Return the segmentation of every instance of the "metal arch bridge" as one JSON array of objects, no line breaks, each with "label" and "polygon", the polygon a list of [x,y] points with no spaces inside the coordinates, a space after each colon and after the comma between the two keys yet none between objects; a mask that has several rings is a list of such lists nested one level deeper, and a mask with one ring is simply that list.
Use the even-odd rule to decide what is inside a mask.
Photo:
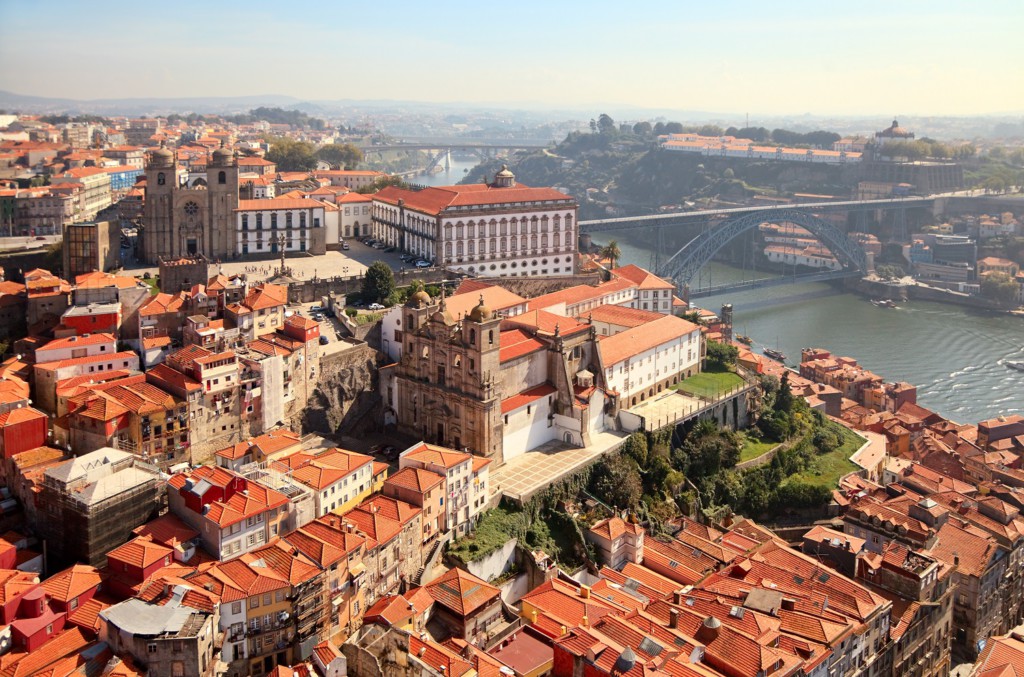
[{"label": "metal arch bridge", "polygon": [[454,140],[440,140],[436,142],[424,142],[358,146],[364,154],[388,151],[401,150],[470,150],[477,151],[522,149],[527,150],[541,149],[549,147],[550,143],[511,142],[503,143],[469,142]]},{"label": "metal arch bridge", "polygon": [[795,209],[823,213],[900,209],[931,206],[937,196],[910,196],[872,200],[844,201],[788,204],[768,207],[764,206],[706,210],[592,220],[583,220],[578,223],[580,233],[587,233],[700,224],[739,216],[752,213],[770,213]]},{"label": "metal arch bridge", "polygon": [[[840,229],[808,212],[796,209],[767,209],[759,211],[747,212],[703,233],[689,242],[662,265],[657,272],[659,276],[672,279],[679,288],[688,287],[703,266],[713,259],[716,253],[730,241],[766,222],[788,222],[804,227],[816,237],[845,264],[846,270],[815,274],[816,279],[825,279],[849,275],[856,271],[862,274],[867,270],[866,256],[862,248]],[[726,285],[715,288],[715,292],[781,283],[789,277],[775,280],[764,280]],[[703,296],[712,292],[705,290]]]}]

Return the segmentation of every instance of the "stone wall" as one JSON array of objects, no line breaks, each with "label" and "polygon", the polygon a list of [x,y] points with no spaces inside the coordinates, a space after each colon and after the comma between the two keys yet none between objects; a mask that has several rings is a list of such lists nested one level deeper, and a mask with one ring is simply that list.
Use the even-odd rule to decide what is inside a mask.
[{"label": "stone wall", "polygon": [[491,278],[481,277],[477,280],[501,286],[525,298],[530,298],[558,291],[570,287],[580,285],[596,285],[604,280],[600,272],[560,276],[532,277],[497,277]]},{"label": "stone wall", "polygon": [[[289,303],[309,303],[318,301],[332,293],[340,295],[351,295],[359,293],[362,289],[363,275],[351,275],[300,281],[289,284]],[[458,274],[440,268],[422,269],[411,268],[396,271],[394,275],[396,286],[401,287],[406,286],[416,280],[429,284],[460,279]]]},{"label": "stone wall", "polygon": [[359,428],[361,421],[379,404],[378,381],[378,353],[363,342],[348,349],[321,358],[318,385],[309,398],[309,403],[301,418],[301,429],[303,433],[316,432],[328,434],[350,433]]}]

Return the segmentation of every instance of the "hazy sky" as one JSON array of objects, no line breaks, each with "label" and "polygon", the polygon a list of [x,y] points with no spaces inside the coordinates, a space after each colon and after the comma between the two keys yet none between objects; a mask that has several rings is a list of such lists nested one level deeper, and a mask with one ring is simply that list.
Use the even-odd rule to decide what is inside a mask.
[{"label": "hazy sky", "polygon": [[1020,0],[973,2],[790,0],[743,2],[511,0],[499,1],[392,0],[387,2],[221,0],[204,2],[0,0],[0,88],[22,94],[86,99],[99,98],[283,94],[306,99],[381,99],[540,105],[563,108],[600,104],[737,113],[892,114],[967,114],[1024,111],[1024,3]]}]

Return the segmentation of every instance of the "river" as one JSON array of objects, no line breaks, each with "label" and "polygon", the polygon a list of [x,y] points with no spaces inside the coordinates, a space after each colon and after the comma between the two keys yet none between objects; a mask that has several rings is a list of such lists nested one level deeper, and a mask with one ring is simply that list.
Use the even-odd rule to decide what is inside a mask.
[{"label": "river", "polygon": [[[1024,360],[1024,319],[952,305],[917,301],[904,303],[897,309],[878,308],[859,295],[845,293],[825,283],[804,283],[795,285],[748,290],[726,295],[696,299],[695,303],[717,312],[724,303],[734,304],[734,332],[753,337],[756,347],[776,347],[786,353],[790,365],[798,364],[801,347],[819,347],[851,358],[888,380],[908,382],[918,387],[918,403],[956,422],[973,424],[1003,414],[1024,413],[1024,373],[1005,367],[1003,359]],[[594,241],[604,243],[615,237],[622,252],[622,264],[632,263],[646,268],[652,265],[652,251],[624,240],[622,233],[594,233]],[[706,266],[704,286],[751,278],[751,272],[715,262]]]},{"label": "river", "polygon": [[474,159],[460,160],[453,156],[449,171],[443,171],[432,174],[418,174],[408,178],[411,183],[427,186],[437,186],[454,185],[458,183],[466,176],[467,170],[472,170],[480,162]]}]

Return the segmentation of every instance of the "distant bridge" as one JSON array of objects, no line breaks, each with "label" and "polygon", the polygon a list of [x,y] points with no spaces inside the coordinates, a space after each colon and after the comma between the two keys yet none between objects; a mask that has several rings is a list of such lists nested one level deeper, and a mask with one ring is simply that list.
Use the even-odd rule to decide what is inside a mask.
[{"label": "distant bridge", "polygon": [[755,212],[775,212],[787,210],[800,210],[819,214],[892,209],[904,209],[910,207],[930,206],[937,196],[924,196],[922,197],[906,197],[868,200],[789,204],[772,206],[763,206],[700,210],[594,220],[584,220],[579,222],[580,233],[586,233],[627,230],[642,228],[674,226],[701,225]]},{"label": "distant bridge", "polygon": [[406,151],[410,150],[433,151],[455,150],[470,151],[526,150],[541,149],[546,148],[551,144],[540,142],[517,142],[513,141],[488,143],[489,142],[473,142],[454,140],[440,140],[436,142],[421,142],[358,146],[364,154],[392,151]]},{"label": "distant bridge", "polygon": [[792,276],[781,276],[716,285],[689,290],[688,295],[690,299],[718,295],[726,292],[771,287],[798,283],[821,282],[850,277],[858,277],[862,275],[861,271],[845,269],[841,270]]}]

